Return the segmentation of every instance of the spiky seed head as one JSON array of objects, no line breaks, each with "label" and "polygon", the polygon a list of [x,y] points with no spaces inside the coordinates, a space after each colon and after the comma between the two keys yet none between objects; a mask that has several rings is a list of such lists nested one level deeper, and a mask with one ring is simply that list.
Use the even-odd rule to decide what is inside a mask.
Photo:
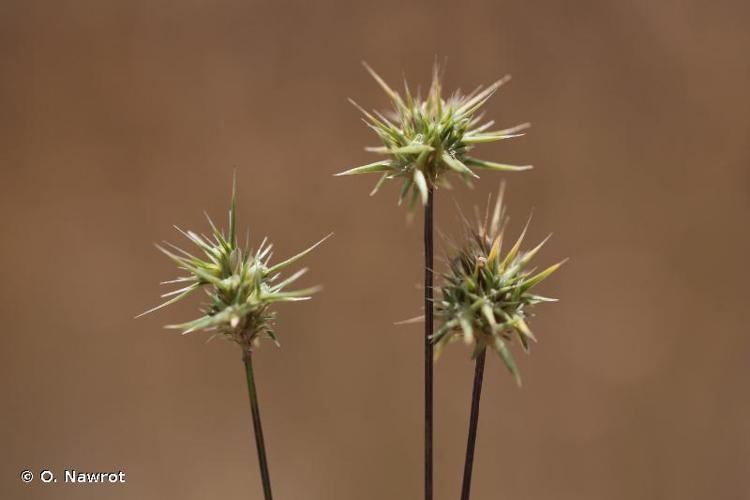
[{"label": "spiky seed head", "polygon": [[522,251],[521,246],[526,228],[506,253],[502,253],[503,237],[507,219],[502,203],[502,187],[492,212],[488,203],[484,218],[479,218],[476,224],[470,224],[464,216],[467,235],[449,261],[448,271],[443,274],[439,297],[435,302],[435,314],[441,324],[432,339],[438,351],[448,343],[460,339],[474,347],[474,357],[488,347],[497,352],[520,386],[520,374],[508,345],[516,338],[527,353],[531,342],[536,340],[527,323],[529,307],[542,302],[548,302],[557,300],[534,294],[531,289],[557,270],[564,261],[553,265],[540,272],[528,269],[529,262],[545,243],[547,238],[531,250]]},{"label": "spiky seed head", "polygon": [[467,95],[456,92],[445,99],[442,95],[441,72],[438,66],[434,67],[432,81],[426,97],[412,94],[405,82],[403,96],[389,85],[365,63],[365,67],[391,100],[393,108],[386,116],[377,112],[369,113],[352,101],[364,115],[364,121],[378,136],[383,146],[365,148],[371,152],[386,155],[384,159],[342,172],[336,175],[349,175],[367,173],[380,173],[380,178],[370,195],[375,194],[386,180],[398,179],[402,181],[399,204],[406,199],[410,210],[419,198],[426,205],[429,189],[448,185],[447,174],[452,172],[468,183],[478,176],[473,169],[486,169],[500,171],[517,171],[530,169],[531,165],[519,166],[481,160],[468,155],[475,145],[521,136],[529,124],[525,123],[514,127],[492,131],[493,121],[483,122],[480,108],[510,78],[506,76],[486,88],[480,87]]},{"label": "spiky seed head", "polygon": [[265,238],[253,252],[246,241],[245,247],[238,245],[236,223],[237,194],[236,179],[233,185],[232,201],[229,213],[229,230],[218,229],[206,214],[211,229],[212,237],[176,228],[200,250],[200,257],[167,243],[168,248],[156,245],[161,251],[177,264],[178,268],[188,275],[164,283],[169,284],[179,284],[179,288],[162,296],[172,298],[139,316],[153,312],[181,300],[199,289],[204,289],[209,298],[201,317],[188,322],[166,327],[182,330],[184,334],[199,330],[212,332],[240,345],[244,351],[249,351],[264,337],[279,345],[273,326],[276,313],[272,308],[274,303],[307,300],[319,287],[295,290],[286,290],[289,286],[305,273],[307,269],[301,269],[285,279],[280,275],[289,266],[310,252],[328,238],[330,234],[306,250],[280,263],[271,264],[272,246]]}]

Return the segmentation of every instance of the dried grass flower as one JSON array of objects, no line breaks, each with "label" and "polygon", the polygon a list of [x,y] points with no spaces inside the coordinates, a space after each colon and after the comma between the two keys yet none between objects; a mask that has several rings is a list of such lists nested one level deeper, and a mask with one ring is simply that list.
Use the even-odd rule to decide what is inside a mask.
[{"label": "dried grass flower", "polygon": [[531,307],[537,304],[557,300],[536,294],[534,288],[559,268],[564,261],[558,263],[538,272],[530,266],[531,261],[547,241],[549,236],[529,251],[522,251],[521,246],[528,227],[528,222],[519,237],[504,255],[502,250],[507,218],[503,204],[503,188],[502,186],[491,214],[489,202],[484,217],[478,217],[475,224],[470,223],[463,217],[466,233],[463,243],[457,246],[449,261],[448,271],[443,274],[439,297],[435,302],[435,315],[442,324],[432,337],[438,351],[453,340],[462,339],[466,344],[474,346],[473,359],[488,347],[496,351],[519,385],[521,381],[518,369],[508,344],[516,339],[527,353],[531,342],[537,340],[527,323]]},{"label": "dried grass flower", "polygon": [[236,224],[237,192],[235,181],[233,188],[228,232],[218,228],[206,213],[211,230],[211,237],[174,227],[199,249],[200,257],[170,243],[156,246],[187,274],[162,284],[176,284],[181,287],[165,294],[162,298],[173,297],[160,305],[142,314],[148,314],[181,300],[200,289],[205,291],[209,299],[199,318],[180,324],[168,325],[167,328],[181,329],[185,334],[198,330],[208,331],[237,343],[246,351],[250,350],[266,337],[278,345],[278,340],[273,327],[276,313],[272,308],[275,303],[307,300],[319,287],[294,290],[287,289],[308,270],[303,268],[282,279],[282,272],[320,245],[329,235],[305,250],[279,263],[272,263],[272,245],[264,238],[256,250],[251,249],[247,240],[244,246],[238,245]]},{"label": "dried grass flower", "polygon": [[371,152],[384,155],[388,158],[342,172],[336,175],[349,175],[367,173],[381,173],[380,178],[370,195],[375,194],[386,180],[400,179],[402,183],[398,204],[406,200],[411,209],[419,198],[423,205],[427,205],[428,193],[432,188],[449,186],[447,173],[453,173],[466,182],[478,177],[475,169],[486,169],[500,171],[518,171],[530,169],[531,165],[519,166],[483,160],[469,155],[475,145],[518,137],[529,127],[528,123],[498,130],[492,129],[494,121],[483,121],[483,113],[479,110],[497,90],[511,79],[507,75],[486,88],[479,87],[467,95],[457,91],[447,97],[442,96],[441,70],[435,65],[429,90],[424,98],[418,93],[413,95],[405,81],[403,95],[393,89],[373,70],[365,64],[368,71],[388,96],[393,106],[391,111],[384,114],[375,111],[369,112],[350,100],[364,115],[364,121],[377,135],[382,142],[380,146],[365,148]]}]

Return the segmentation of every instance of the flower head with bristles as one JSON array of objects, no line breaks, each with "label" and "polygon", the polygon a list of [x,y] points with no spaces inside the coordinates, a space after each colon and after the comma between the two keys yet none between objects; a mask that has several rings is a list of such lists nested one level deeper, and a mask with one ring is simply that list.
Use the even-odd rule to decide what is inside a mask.
[{"label": "flower head with bristles", "polygon": [[468,345],[474,345],[474,358],[488,346],[496,351],[520,386],[520,375],[508,345],[516,337],[527,353],[531,341],[537,341],[526,323],[528,307],[543,302],[557,301],[532,293],[532,289],[559,268],[564,261],[553,265],[538,273],[528,267],[531,260],[538,252],[549,237],[529,251],[520,251],[526,228],[504,256],[502,250],[504,229],[507,221],[502,203],[502,186],[491,216],[489,204],[483,219],[478,221],[476,227],[465,220],[467,231],[466,239],[449,262],[449,269],[442,277],[441,296],[435,303],[435,314],[442,324],[432,338],[438,349],[456,339],[463,339]]},{"label": "flower head with bristles", "polygon": [[229,229],[227,233],[217,228],[207,215],[212,232],[212,238],[176,228],[196,246],[203,255],[198,257],[172,244],[166,244],[170,249],[157,245],[159,249],[177,264],[188,275],[164,283],[182,285],[179,289],[162,295],[172,298],[160,305],[140,315],[145,315],[181,300],[201,288],[205,290],[210,299],[201,317],[188,322],[166,327],[183,330],[183,335],[198,330],[209,331],[238,343],[245,351],[249,351],[264,337],[279,345],[273,326],[276,312],[270,308],[274,303],[307,300],[319,287],[288,291],[287,287],[303,275],[308,270],[304,268],[284,279],[280,278],[282,271],[321,244],[329,235],[306,250],[278,264],[271,264],[272,247],[265,238],[254,252],[246,243],[244,247],[237,245],[236,214],[236,181],[233,187],[231,207],[229,213]]},{"label": "flower head with bristles", "polygon": [[381,177],[370,195],[375,194],[386,180],[398,179],[402,181],[399,203],[406,200],[412,209],[419,198],[426,205],[429,189],[449,185],[445,175],[451,171],[467,182],[479,176],[472,169],[485,169],[501,171],[518,171],[528,169],[532,166],[517,166],[481,160],[468,155],[474,145],[517,137],[528,127],[528,123],[500,130],[491,130],[494,121],[482,122],[483,114],[478,111],[490,97],[509,79],[508,75],[486,88],[479,87],[468,95],[463,95],[458,91],[443,99],[440,70],[435,66],[431,85],[425,98],[412,94],[406,84],[403,96],[386,84],[384,80],[365,64],[367,70],[386,93],[392,102],[393,110],[385,115],[376,112],[370,113],[352,102],[364,115],[364,121],[379,136],[383,146],[365,148],[369,151],[387,156],[388,158],[342,172],[336,175],[349,175],[365,173],[380,173]]}]

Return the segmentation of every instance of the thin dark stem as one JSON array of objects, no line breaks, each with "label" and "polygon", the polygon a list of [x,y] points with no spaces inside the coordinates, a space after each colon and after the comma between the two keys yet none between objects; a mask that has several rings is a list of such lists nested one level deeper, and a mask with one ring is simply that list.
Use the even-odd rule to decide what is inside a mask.
[{"label": "thin dark stem", "polygon": [[257,450],[265,500],[272,500],[271,486],[262,428],[257,393],[255,385],[252,365],[251,352],[246,352],[243,356],[245,367],[249,395]]},{"label": "thin dark stem", "polygon": [[433,347],[432,343],[433,321],[433,190],[430,186],[428,193],[428,200],[425,207],[424,218],[425,275],[425,351],[424,355],[425,389],[425,500],[432,500],[433,494],[432,490],[433,482]]},{"label": "thin dark stem", "polygon": [[473,387],[469,427],[465,462],[461,496],[461,500],[469,500],[475,447],[478,422],[480,401],[486,352],[484,348],[476,359]]}]

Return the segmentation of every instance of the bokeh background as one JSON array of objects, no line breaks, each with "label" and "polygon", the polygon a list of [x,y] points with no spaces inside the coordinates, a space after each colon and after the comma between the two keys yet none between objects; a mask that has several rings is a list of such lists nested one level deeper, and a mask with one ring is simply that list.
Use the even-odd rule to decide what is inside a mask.
[{"label": "bokeh background", "polygon": [[[748,3],[683,1],[468,2],[6,1],[0,2],[0,255],[2,259],[0,362],[0,497],[7,499],[151,499],[262,498],[239,349],[232,344],[164,331],[162,324],[193,318],[199,299],[135,321],[132,316],[158,303],[159,281],[175,276],[172,264],[152,247],[157,240],[182,241],[171,224],[204,230],[203,209],[221,221],[227,210],[233,168],[240,179],[240,222],[256,243],[266,234],[276,243],[278,257],[298,250],[333,230],[336,236],[308,258],[308,284],[323,283],[326,289],[311,302],[280,308],[281,349],[265,344],[255,363],[276,498],[310,500],[420,498],[422,490],[422,326],[392,324],[421,313],[421,213],[409,224],[393,184],[371,199],[367,195],[376,177],[333,178],[337,171],[373,160],[362,147],[376,142],[346,98],[383,110],[387,99],[359,64],[364,58],[389,81],[426,85],[434,58],[447,59],[446,87],[470,89],[510,72],[515,79],[487,104],[488,115],[504,126],[531,121],[532,132],[522,139],[482,147],[482,157],[537,166],[525,174],[485,173],[474,191],[462,186],[437,193],[436,225],[450,235],[457,230],[454,204],[481,205],[505,177],[514,233],[533,209],[530,243],[555,232],[538,263],[572,260],[542,288],[562,302],[540,307],[532,324],[541,342],[520,362],[525,384],[519,391],[496,358],[489,357],[482,404],[473,499],[747,499],[750,468],[750,337],[746,318],[750,211],[750,40]],[[436,500],[456,498],[459,492],[473,366],[467,349],[457,344],[436,365]],[[23,469],[126,470],[128,483],[119,486],[23,485],[17,475]]]}]

